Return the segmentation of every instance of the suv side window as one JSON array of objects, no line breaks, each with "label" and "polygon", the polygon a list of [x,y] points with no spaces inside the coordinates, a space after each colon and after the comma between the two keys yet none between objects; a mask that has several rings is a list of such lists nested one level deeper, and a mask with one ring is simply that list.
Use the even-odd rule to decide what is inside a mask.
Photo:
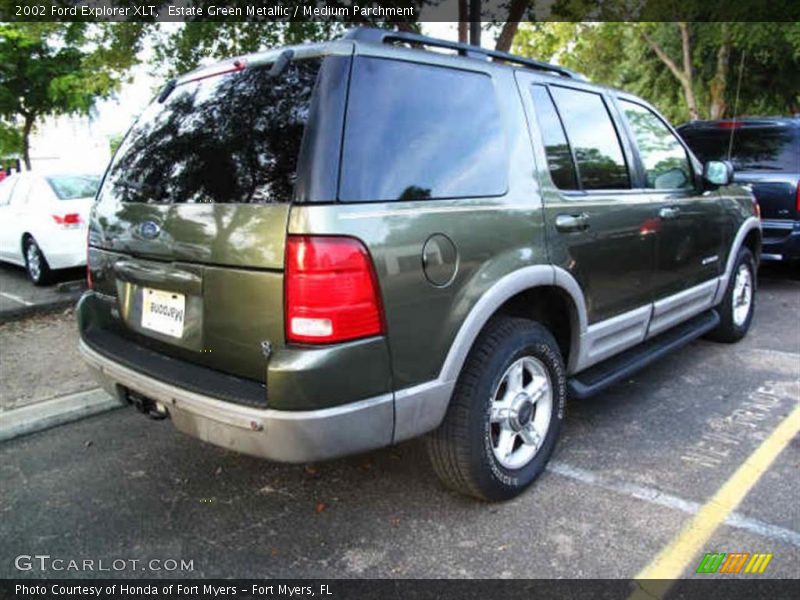
[{"label": "suv side window", "polygon": [[501,116],[492,79],[484,73],[370,57],[356,57],[354,61],[346,119],[339,197],[341,201],[378,201],[495,196],[504,194],[507,188],[508,150]]},{"label": "suv side window", "polygon": [[616,129],[601,94],[558,86],[551,86],[550,90],[564,125],[576,162],[582,189],[591,190],[630,189],[630,181],[624,155]]},{"label": "suv side window", "polygon": [[575,190],[579,189],[572,154],[565,133],[554,104],[546,87],[542,85],[531,85],[531,93],[546,153],[549,171],[554,184],[558,189]]},{"label": "suv side window", "polygon": [[635,138],[641,160],[645,171],[647,188],[660,190],[669,189],[685,189],[693,187],[692,173],[685,149],[674,135],[657,115],[645,107],[632,102],[620,99],[621,106]]}]

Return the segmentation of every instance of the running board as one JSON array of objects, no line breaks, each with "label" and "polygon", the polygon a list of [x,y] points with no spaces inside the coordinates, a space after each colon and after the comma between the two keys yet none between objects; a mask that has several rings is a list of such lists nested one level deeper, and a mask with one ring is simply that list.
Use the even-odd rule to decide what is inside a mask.
[{"label": "running board", "polygon": [[716,310],[712,309],[670,329],[665,332],[630,349],[585,370],[570,378],[567,383],[569,396],[579,399],[585,399],[628,377],[640,369],[703,335],[716,327],[721,320]]}]

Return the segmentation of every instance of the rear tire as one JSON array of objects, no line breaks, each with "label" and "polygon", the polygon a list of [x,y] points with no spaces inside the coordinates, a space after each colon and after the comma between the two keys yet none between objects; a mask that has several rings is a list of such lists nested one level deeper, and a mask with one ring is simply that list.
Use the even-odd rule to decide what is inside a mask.
[{"label": "rear tire", "polygon": [[52,272],[43,253],[37,243],[32,237],[28,237],[25,241],[23,246],[24,250],[26,270],[29,278],[34,285],[39,286],[46,285],[51,279]]},{"label": "rear tire", "polygon": [[563,418],[566,399],[566,373],[559,347],[550,332],[540,324],[521,318],[499,317],[492,320],[478,337],[462,369],[443,423],[428,437],[427,448],[434,470],[445,485],[459,492],[489,501],[507,500],[521,493],[542,473],[558,439]]},{"label": "rear tire", "polygon": [[755,260],[751,251],[746,247],[742,247],[739,251],[723,300],[718,307],[720,314],[720,324],[706,336],[711,340],[726,343],[733,343],[739,341],[747,334],[753,319],[755,305],[756,275]]}]

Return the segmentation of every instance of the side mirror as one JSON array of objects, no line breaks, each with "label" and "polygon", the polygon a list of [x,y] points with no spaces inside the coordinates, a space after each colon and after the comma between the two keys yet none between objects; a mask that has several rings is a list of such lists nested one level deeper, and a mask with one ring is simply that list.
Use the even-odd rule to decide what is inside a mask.
[{"label": "side mirror", "polygon": [[728,161],[708,161],[704,166],[703,176],[706,181],[716,186],[722,186],[731,183],[733,179],[733,165]]}]

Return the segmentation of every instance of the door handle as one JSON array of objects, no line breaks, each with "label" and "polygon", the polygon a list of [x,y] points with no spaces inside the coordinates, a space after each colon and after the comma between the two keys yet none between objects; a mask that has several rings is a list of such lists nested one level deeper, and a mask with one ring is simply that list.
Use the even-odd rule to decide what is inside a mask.
[{"label": "door handle", "polygon": [[670,220],[677,219],[680,214],[680,208],[674,206],[672,207],[664,207],[659,210],[659,217],[663,220]]},{"label": "door handle", "polygon": [[585,213],[581,213],[579,214],[561,214],[556,217],[555,225],[557,230],[561,232],[572,232],[583,231],[589,228],[589,216]]}]

